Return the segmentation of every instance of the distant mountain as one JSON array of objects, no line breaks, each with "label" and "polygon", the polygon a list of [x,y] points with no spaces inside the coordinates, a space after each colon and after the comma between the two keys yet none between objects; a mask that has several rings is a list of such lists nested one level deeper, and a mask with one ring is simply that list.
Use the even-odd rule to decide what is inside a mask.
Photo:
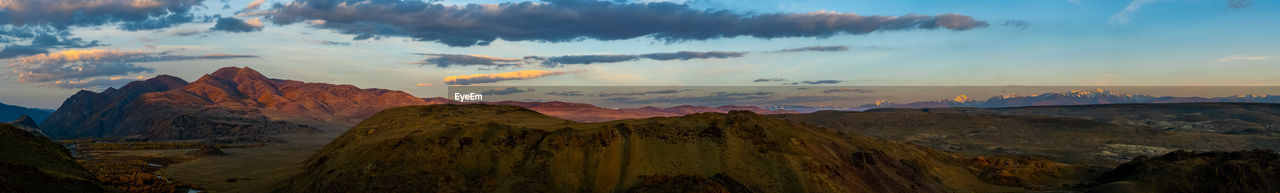
[{"label": "distant mountain", "polygon": [[992,97],[985,100],[974,100],[965,95],[961,95],[951,99],[932,101],[916,102],[901,104],[885,100],[877,101],[876,103],[859,106],[859,108],[869,109],[880,108],[935,108],[958,107],[994,108],[1013,107],[1038,106],[1086,105],[1097,104],[1159,103],[1245,102],[1254,103],[1280,103],[1280,95],[1242,95],[1226,97],[1155,97],[1147,95],[1129,95],[1114,91],[1099,89],[1095,90],[1074,90],[1062,93],[1048,93],[1036,95],[1020,96],[1012,94]]},{"label": "distant mountain", "polygon": [[599,123],[580,123],[551,117],[521,107],[472,104],[401,107],[385,110],[365,120],[321,149],[303,164],[303,170],[279,184],[274,192],[415,192],[425,190],[445,192],[1010,192],[1027,191],[1023,187],[1060,187],[1050,181],[1057,175],[1069,175],[1075,169],[1064,164],[1041,160],[1014,161],[997,158],[967,159],[921,147],[843,133],[767,117],[746,111],[723,113],[700,113],[675,117],[622,120]]},{"label": "distant mountain", "polygon": [[599,122],[626,119],[634,119],[656,117],[669,117],[708,112],[725,113],[736,110],[749,111],[760,114],[773,114],[794,113],[796,112],[781,110],[769,110],[751,106],[724,106],[716,107],[694,106],[685,105],[665,108],[657,107],[625,108],[615,109],[598,107],[590,104],[561,102],[557,101],[547,102],[531,102],[504,101],[500,102],[488,102],[484,104],[507,105],[520,106],[537,112],[555,117],[581,122]]},{"label": "distant mountain", "polygon": [[25,115],[37,122],[42,121],[48,117],[54,112],[46,109],[30,108],[5,104],[0,102],[0,122],[15,120]]},{"label": "distant mountain", "polygon": [[61,145],[47,138],[38,136],[8,124],[0,124],[0,192],[60,193],[71,192],[97,193],[106,192],[120,192],[104,185],[94,175],[86,170],[72,158],[70,152]]},{"label": "distant mountain", "polygon": [[1267,149],[1280,150],[1280,110],[1280,104],[1208,103],[1183,103],[1179,104],[1125,104],[1027,107],[986,109],[977,108],[883,109],[876,109],[863,112],[825,111],[806,114],[771,115],[777,118],[906,143],[921,145],[945,151],[972,155],[1003,156],[1021,155],[1042,157],[1059,162],[1110,167],[1139,156],[1153,156],[1176,150],[1215,151],[1233,151],[1245,149]]}]

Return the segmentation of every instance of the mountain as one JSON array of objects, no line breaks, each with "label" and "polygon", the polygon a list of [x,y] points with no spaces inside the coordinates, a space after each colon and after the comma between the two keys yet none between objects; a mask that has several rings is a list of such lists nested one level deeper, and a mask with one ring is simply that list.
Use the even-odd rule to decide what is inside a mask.
[{"label": "mountain", "polygon": [[46,136],[36,123],[35,120],[28,116],[24,115],[16,120],[6,123],[16,128],[27,131],[38,136]]},{"label": "mountain", "polygon": [[7,120],[14,120],[19,118],[23,116],[28,116],[35,121],[38,122],[43,120],[50,116],[53,112],[49,110],[44,109],[30,108],[18,106],[11,105],[0,103],[0,121]]},{"label": "mountain", "polygon": [[181,87],[188,83],[180,78],[165,75],[161,75],[144,81],[135,81],[125,85],[119,89],[109,88],[100,93],[84,90],[78,92],[64,101],[62,105],[47,119],[41,123],[41,127],[45,129],[46,134],[58,138],[95,137],[120,136],[118,130],[122,130],[123,126],[126,122],[126,117],[135,118],[141,116],[130,114],[136,112],[144,112],[135,106],[130,106],[140,96],[146,93],[164,91]]},{"label": "mountain", "polygon": [[38,193],[47,192],[52,193],[75,192],[119,192],[115,190],[105,186],[91,173],[87,171],[71,157],[70,152],[60,144],[56,143],[45,137],[37,136],[8,124],[0,124],[0,192],[27,192]]},{"label": "mountain", "polygon": [[899,104],[882,100],[872,104],[863,105],[859,107],[864,109],[885,108],[935,108],[958,107],[996,108],[1013,107],[1040,106],[1088,105],[1095,104],[1117,104],[1140,103],[1194,103],[1225,102],[1270,103],[1280,103],[1280,95],[1243,95],[1224,97],[1155,97],[1147,95],[1129,95],[1114,91],[1109,91],[1101,89],[1093,90],[1074,90],[1061,93],[1047,93],[1035,95],[1021,96],[1011,94],[992,97],[986,100],[973,100],[964,95],[960,95],[953,99],[934,101],[928,101]]},{"label": "mountain", "polygon": [[1244,192],[1280,192],[1280,155],[1271,150],[1253,150],[1249,151],[1219,152],[1197,152],[1178,151],[1155,157],[1141,157],[1117,167],[1113,170],[1100,175],[1097,179],[1097,184],[1102,184],[1086,191],[1092,193],[1125,192],[1138,193],[1148,192],[1152,193],[1161,192],[1229,193]]},{"label": "mountain", "polygon": [[[624,120],[594,123],[582,123],[551,117],[521,107],[478,104],[460,105],[447,104],[392,108],[378,113],[348,131],[311,156],[302,166],[303,170],[277,185],[276,192],[414,192],[425,190],[444,192],[946,192],[963,191],[996,192],[1023,191],[1025,187],[1061,187],[1054,179],[1070,176],[1076,171],[1072,166],[1046,161],[1016,161],[998,158],[970,159],[925,148],[866,137],[838,133],[830,130],[767,117],[747,111],[734,111],[727,113],[700,113],[682,116]],[[1009,163],[1030,163],[1023,166]]]},{"label": "mountain", "polygon": [[[1016,114],[979,113],[983,111],[999,111],[1003,109],[951,108],[927,109],[879,109],[862,112],[823,111],[807,114],[772,115],[777,118],[905,143],[921,145],[945,151],[973,155],[998,156],[1035,156],[1066,163],[1110,167],[1138,156],[1153,156],[1181,149],[1186,150],[1208,151],[1217,150],[1230,151],[1244,149],[1280,149],[1280,137],[1252,135],[1229,135],[1214,133],[1173,131],[1162,128],[1125,124],[1080,117],[1062,116],[1071,114],[1056,109],[1062,108],[1085,109],[1098,107],[1087,111],[1100,116],[1109,115],[1101,112],[1113,112],[1111,116],[1137,116],[1166,117],[1157,113],[1144,114],[1131,111],[1117,111],[1103,107],[1115,105],[1095,106],[1025,107],[1013,109],[1044,109],[1042,114]],[[1211,112],[1215,112],[1200,104],[1151,104],[1146,106],[1166,105]],[[1138,110],[1149,109],[1158,112],[1158,108],[1134,107]],[[1221,114],[1229,118],[1233,114]]]},{"label": "mountain", "polygon": [[[1213,133],[1233,135],[1247,135],[1280,136],[1280,104],[1248,103],[1164,103],[1160,104],[1119,104],[1028,107],[1000,108],[944,108],[924,109],[923,111],[943,113],[985,114],[1001,116],[1012,115],[1025,115],[1069,117],[1114,124],[1162,130],[1195,133]],[[922,111],[922,110],[886,109],[882,111]]]}]

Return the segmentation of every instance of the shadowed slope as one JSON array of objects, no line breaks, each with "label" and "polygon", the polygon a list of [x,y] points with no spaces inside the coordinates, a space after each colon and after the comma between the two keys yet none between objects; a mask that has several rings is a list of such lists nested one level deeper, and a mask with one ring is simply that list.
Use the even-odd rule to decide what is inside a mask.
[{"label": "shadowed slope", "polygon": [[431,105],[388,109],[366,120],[326,146],[306,161],[303,172],[285,181],[276,192],[412,192],[426,190],[445,192],[595,192],[642,191],[654,189],[742,192],[945,192],[949,190],[1009,191],[1020,189],[982,183],[966,167],[961,158],[923,148],[863,137],[839,134],[826,129],[801,125],[743,111],[725,113],[702,113],[678,117],[615,121],[599,123],[578,123],[550,117],[520,107],[481,105]]},{"label": "shadowed slope", "polygon": [[52,193],[75,192],[116,192],[102,185],[96,178],[73,159],[67,149],[45,137],[35,135],[7,124],[0,124],[0,192],[48,192]]}]

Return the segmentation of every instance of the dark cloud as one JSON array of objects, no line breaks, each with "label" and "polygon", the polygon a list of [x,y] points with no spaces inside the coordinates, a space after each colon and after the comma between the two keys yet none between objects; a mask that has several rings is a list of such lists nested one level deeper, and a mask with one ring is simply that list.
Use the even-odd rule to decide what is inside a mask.
[{"label": "dark cloud", "polygon": [[760,78],[762,79],[757,79],[752,82],[768,82],[781,81],[785,81],[785,79],[779,78]]},{"label": "dark cloud", "polygon": [[1254,1],[1250,0],[1228,0],[1228,8],[1236,9],[1253,7],[1252,6]]},{"label": "dark cloud", "polygon": [[224,17],[217,19],[214,27],[209,30],[216,31],[236,32],[238,33],[259,31],[263,28],[263,24],[261,23],[260,19],[256,18],[248,20],[243,20],[231,17]]},{"label": "dark cloud", "polygon": [[503,95],[508,95],[518,93],[536,91],[533,89],[519,89],[515,87],[507,87],[507,88],[499,90],[487,90],[480,93],[482,95],[494,95],[498,96]]},{"label": "dark cloud", "polygon": [[165,52],[157,53],[138,51],[102,50],[93,49],[89,50],[70,49],[46,54],[40,54],[11,59],[8,64],[11,75],[16,76],[21,83],[38,83],[42,85],[56,85],[66,83],[75,83],[82,84],[111,76],[119,76],[144,72],[154,72],[154,69],[137,65],[134,63],[145,62],[178,61],[183,60],[206,60],[240,58],[253,58],[258,56],[248,55],[216,54],[195,56],[179,55],[171,55]]},{"label": "dark cloud", "polygon": [[[633,61],[644,59],[663,61],[674,60],[713,59],[740,58],[751,52],[707,51],[703,52],[693,51],[678,51],[680,52],[637,54],[607,54],[585,55],[545,56],[526,56],[522,58],[507,58],[479,55],[445,54],[436,54],[420,53],[427,58],[414,64],[433,65],[443,68],[459,66],[482,66],[499,68],[529,64],[537,64],[547,68],[562,67],[566,65],[580,65],[600,63],[613,63]],[[848,51],[848,46],[813,46],[809,47],[771,51],[766,53],[817,51]]]},{"label": "dark cloud", "polygon": [[459,66],[479,66],[496,67],[500,68],[504,67],[521,65],[526,63],[524,59],[508,58],[503,58],[480,55],[468,55],[446,54],[418,54],[428,57],[422,61],[414,63],[416,64],[423,65],[436,65],[437,67],[444,68]]},{"label": "dark cloud", "polygon": [[736,58],[744,56],[747,52],[734,52],[712,51],[705,52],[683,51],[671,53],[654,53],[635,55],[575,55],[567,56],[545,57],[530,56],[525,58],[541,61],[541,65],[545,67],[560,67],[565,65],[603,63],[612,63],[647,59],[663,61],[672,60],[712,59]]},{"label": "dark cloud", "polygon": [[79,38],[71,37],[70,31],[48,27],[24,27],[4,26],[0,28],[0,44],[4,44],[4,48],[0,48],[0,59],[4,59],[31,55],[48,53],[48,50],[53,49],[82,48],[105,46],[105,44],[100,44],[97,40],[90,41],[86,41]]},{"label": "dark cloud", "polygon": [[834,84],[843,82],[844,81],[834,80],[819,80],[815,81],[808,81],[794,82],[790,84],[793,85],[804,84],[813,85],[830,84]]},{"label": "dark cloud", "polygon": [[931,29],[966,30],[988,26],[987,22],[976,20],[969,16],[956,14],[887,16],[829,12],[795,13],[740,13],[724,10],[704,10],[670,2],[635,3],[589,0],[545,0],[541,2],[453,5],[419,1],[365,0],[298,0],[279,5],[266,14],[274,23],[285,24],[313,21],[313,26],[334,30],[340,33],[357,35],[355,39],[366,39],[376,36],[403,36],[418,41],[438,42],[451,46],[466,46],[487,45],[499,38],[509,41],[569,42],[587,39],[606,40],[617,40],[648,37],[667,42],[716,39],[742,36],[761,38],[807,37],[823,38],[843,34],[866,34],[874,32]]},{"label": "dark cloud", "polygon": [[73,26],[86,27],[117,24],[119,29],[131,31],[159,29],[196,21],[200,18],[191,13],[193,8],[201,5],[202,0],[50,0],[10,0],[3,3],[4,12],[0,19],[0,23],[15,26],[48,26],[60,29],[66,29]]},{"label": "dark cloud", "polygon": [[1004,20],[1002,24],[1003,26],[1007,26],[1012,27],[1019,29],[1026,29],[1030,27],[1032,25],[1028,22],[1023,20]]},{"label": "dark cloud", "polygon": [[789,49],[784,49],[776,52],[802,52],[809,51],[832,52],[840,52],[849,50],[849,46],[812,46],[808,47]]},{"label": "dark cloud", "polygon": [[862,89],[842,88],[838,88],[836,89],[832,89],[824,90],[823,93],[828,94],[846,92],[863,93],[867,93],[874,92],[874,90],[872,89]]},{"label": "dark cloud", "polygon": [[549,92],[545,93],[546,95],[561,96],[583,96],[584,94],[580,91],[565,91],[561,92]]},{"label": "dark cloud", "polygon": [[687,91],[691,91],[691,89],[685,89],[679,90],[668,89],[664,90],[646,91],[636,92],[614,93],[597,93],[596,96],[603,97],[626,96],[640,96],[656,94],[674,94]]}]

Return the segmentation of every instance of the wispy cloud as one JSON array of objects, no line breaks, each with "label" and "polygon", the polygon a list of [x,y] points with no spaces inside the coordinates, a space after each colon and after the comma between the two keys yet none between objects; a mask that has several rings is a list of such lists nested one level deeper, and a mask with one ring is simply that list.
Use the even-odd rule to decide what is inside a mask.
[{"label": "wispy cloud", "polygon": [[822,92],[825,94],[840,93],[844,92],[863,93],[867,93],[874,92],[874,90],[870,89],[863,89],[843,88],[839,88],[835,89],[831,89],[825,90]]},{"label": "wispy cloud", "polygon": [[506,87],[508,88],[491,90],[482,91],[480,94],[485,95],[495,95],[499,96],[504,95],[509,95],[519,93],[535,91],[534,89],[521,89],[514,87]]},{"label": "wispy cloud", "polygon": [[835,84],[843,82],[844,81],[836,80],[818,80],[816,81],[805,81],[789,83],[792,85],[797,85],[801,84],[812,85],[833,84]]},{"label": "wispy cloud", "polygon": [[0,9],[4,10],[4,17],[0,17],[0,24],[7,24],[26,27],[33,26],[49,26],[60,29],[66,29],[70,27],[80,27],[99,26],[109,24],[118,24],[119,29],[130,31],[161,29],[184,23],[196,22],[200,18],[194,15],[192,11],[194,7],[201,6],[202,0],[6,0],[0,2]]},{"label": "wispy cloud", "polygon": [[189,60],[203,60],[245,58],[255,58],[259,56],[248,55],[216,54],[194,56],[178,55],[170,55],[166,52],[157,53],[140,51],[90,49],[85,50],[72,49],[52,53],[35,55],[13,59],[9,61],[10,74],[16,76],[20,82],[26,83],[55,84],[59,82],[78,83],[84,84],[85,81],[94,81],[98,78],[127,75],[133,73],[154,72],[154,69],[137,65],[134,63]]},{"label": "wispy cloud", "polygon": [[659,94],[674,94],[682,92],[691,91],[693,90],[689,89],[676,90],[672,89],[667,89],[665,90],[644,91],[636,92],[630,92],[608,93],[597,93],[596,96],[603,97],[626,96],[639,96]]},{"label": "wispy cloud", "polygon": [[[636,54],[603,54],[581,55],[545,56],[525,56],[521,58],[506,58],[482,55],[444,54],[419,53],[427,58],[413,64],[432,65],[442,68],[465,66],[478,66],[498,68],[535,64],[547,68],[563,67],[567,65],[579,65],[603,63],[613,63],[635,61],[644,59],[661,61],[678,60],[715,59],[740,58],[752,52],[744,51],[678,51],[680,52]],[[817,52],[830,52],[849,51],[849,46],[813,46],[808,47],[767,51],[763,53]]]},{"label": "wispy cloud", "polygon": [[1145,4],[1156,2],[1161,0],[1132,0],[1123,10],[1113,15],[1110,19],[1110,23],[1124,24],[1130,22],[1131,18],[1130,14],[1131,15],[1135,13],[1142,8]]},{"label": "wispy cloud", "polygon": [[774,82],[785,81],[785,79],[779,78],[762,78],[752,81],[755,82]]},{"label": "wispy cloud", "polygon": [[1254,1],[1250,0],[1228,0],[1227,7],[1229,8],[1236,9],[1247,8],[1252,7]]},{"label": "wispy cloud", "polygon": [[615,1],[581,0],[547,0],[540,2],[452,5],[442,3],[418,1],[396,1],[352,0],[336,2],[329,0],[297,0],[267,11],[274,23],[289,24],[315,20],[327,21],[316,26],[365,39],[375,36],[396,36],[460,47],[486,45],[499,38],[508,41],[572,42],[586,39],[605,40],[619,40],[646,37],[669,42],[739,37],[773,38],[796,37],[811,37],[822,38],[843,34],[863,34],[890,31],[945,29],[960,31],[989,26],[986,22],[961,14],[883,16],[823,11],[807,13],[740,13],[722,10],[706,10],[669,2],[635,3]]},{"label": "wispy cloud", "polygon": [[487,74],[479,74],[467,75],[451,76],[445,77],[443,81],[447,84],[454,85],[467,85],[498,82],[512,80],[525,80],[549,76],[553,76],[586,72],[585,70],[565,71],[558,70],[554,71],[546,70],[523,70],[521,71]]},{"label": "wispy cloud", "polygon": [[434,86],[433,84],[429,83],[418,83],[414,86],[419,87],[429,87]]},{"label": "wispy cloud", "polygon": [[564,91],[556,92],[552,91],[554,92],[549,92],[545,93],[546,95],[559,96],[584,96],[584,94],[580,91]]},{"label": "wispy cloud", "polygon": [[1278,57],[1276,56],[1260,56],[1238,55],[1231,55],[1233,56],[1222,57],[1224,58],[1220,58],[1216,61],[1223,62],[1245,61],[1258,61],[1269,60],[1274,57]]}]

